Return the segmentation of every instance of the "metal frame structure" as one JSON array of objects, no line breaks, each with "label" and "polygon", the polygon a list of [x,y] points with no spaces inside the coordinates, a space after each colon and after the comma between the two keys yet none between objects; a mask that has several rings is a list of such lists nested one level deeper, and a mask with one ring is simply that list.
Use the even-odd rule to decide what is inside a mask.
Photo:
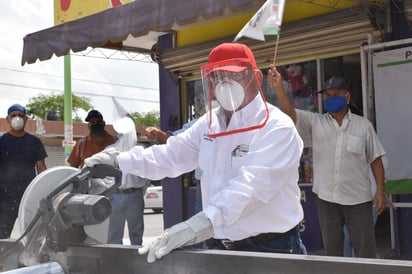
[{"label": "metal frame structure", "polygon": [[[412,44],[412,38],[393,41],[381,43],[372,44],[369,36],[369,41],[368,45],[362,46],[361,49],[361,57],[362,89],[363,105],[364,113],[364,117],[375,123],[375,115],[374,108],[375,102],[374,98],[373,69],[372,54],[376,51],[397,46],[408,45]],[[390,221],[391,243],[391,248],[394,249],[396,248],[395,240],[394,213],[394,208],[412,208],[412,203],[403,202],[390,202],[389,213],[390,211]],[[390,201],[392,201],[392,195],[389,196]]]}]

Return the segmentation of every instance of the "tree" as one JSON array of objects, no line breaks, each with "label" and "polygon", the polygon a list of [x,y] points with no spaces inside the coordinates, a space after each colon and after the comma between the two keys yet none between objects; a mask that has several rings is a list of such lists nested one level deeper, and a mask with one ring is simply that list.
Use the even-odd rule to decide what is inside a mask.
[{"label": "tree", "polygon": [[[60,114],[60,120],[64,120],[64,94],[56,95],[50,95],[40,94],[39,96],[30,98],[28,103],[26,107],[27,114],[33,118],[38,117],[36,118],[46,119],[48,112],[56,112]],[[77,111],[81,109],[88,111],[94,107],[89,103],[91,99],[84,97],[80,97],[73,94],[72,97],[72,104],[73,112],[75,115],[73,119],[75,121],[83,121],[78,115]]]},{"label": "tree", "polygon": [[136,122],[137,125],[140,126],[144,126],[146,127],[151,126],[156,127],[160,127],[160,113],[157,111],[151,111],[147,113],[144,113],[132,112],[131,115]]}]

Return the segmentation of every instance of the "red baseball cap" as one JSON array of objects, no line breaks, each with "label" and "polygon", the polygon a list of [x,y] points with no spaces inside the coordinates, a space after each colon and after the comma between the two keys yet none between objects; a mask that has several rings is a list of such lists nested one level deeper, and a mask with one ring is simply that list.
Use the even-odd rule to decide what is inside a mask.
[{"label": "red baseball cap", "polygon": [[222,43],[214,48],[209,54],[208,59],[208,65],[223,62],[227,62],[232,59],[239,61],[243,61],[245,63],[242,65],[224,65],[214,69],[215,70],[222,70],[234,72],[241,72],[247,69],[246,63],[251,63],[253,69],[257,69],[256,61],[255,60],[254,55],[250,48],[243,44],[237,43]]}]

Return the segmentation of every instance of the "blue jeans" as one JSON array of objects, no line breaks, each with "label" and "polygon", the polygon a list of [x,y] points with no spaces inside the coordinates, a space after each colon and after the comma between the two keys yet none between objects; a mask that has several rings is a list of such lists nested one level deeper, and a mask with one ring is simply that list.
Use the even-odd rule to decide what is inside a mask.
[{"label": "blue jeans", "polygon": [[[277,253],[300,254],[307,254],[306,249],[300,237],[300,233],[297,229],[295,232],[287,235],[283,235],[274,239],[269,240],[264,242],[257,243],[252,240],[247,240],[247,245],[242,248],[236,249],[230,249],[240,251],[263,252]],[[215,240],[216,245],[212,249],[226,250],[223,244],[219,240]]]},{"label": "blue jeans", "polygon": [[130,241],[132,245],[142,245],[142,240],[144,229],[144,207],[143,188],[139,188],[138,190],[130,193],[113,193],[110,197],[112,208],[112,212],[110,217],[108,237],[108,243],[115,244],[123,244],[123,238],[125,222],[127,221]]},{"label": "blue jeans", "polygon": [[1,196],[0,199],[0,239],[4,239],[9,238],[18,214],[20,199],[19,197]]},{"label": "blue jeans", "polygon": [[202,202],[201,187],[200,182],[197,182],[196,184],[195,201],[195,208],[194,213],[196,214],[202,211]]}]

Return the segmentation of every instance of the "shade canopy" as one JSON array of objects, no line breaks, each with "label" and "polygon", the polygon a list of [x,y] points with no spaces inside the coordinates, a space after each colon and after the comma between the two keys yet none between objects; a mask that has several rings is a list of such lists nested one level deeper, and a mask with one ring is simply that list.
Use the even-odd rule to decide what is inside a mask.
[{"label": "shade canopy", "polygon": [[53,55],[60,56],[68,54],[70,50],[74,52],[82,51],[89,47],[97,47],[119,49],[144,53],[150,53],[152,47],[157,41],[158,36],[186,27],[222,19],[235,13],[248,12],[255,10],[264,2],[260,0],[144,0],[137,0],[130,3],[110,9],[79,19],[26,35],[24,41],[23,53],[21,65],[33,63],[38,59],[42,61],[50,59]]}]

